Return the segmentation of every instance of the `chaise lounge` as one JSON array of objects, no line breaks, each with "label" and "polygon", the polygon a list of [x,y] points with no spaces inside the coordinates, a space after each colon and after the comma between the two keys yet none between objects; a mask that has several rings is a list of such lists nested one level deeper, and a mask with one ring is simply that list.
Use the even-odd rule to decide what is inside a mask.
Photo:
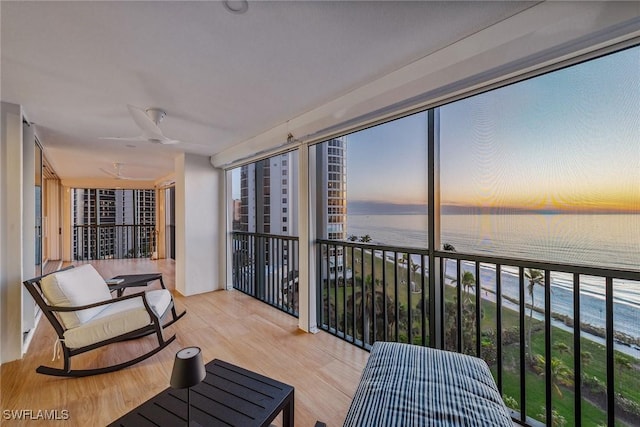
[{"label": "chaise lounge", "polygon": [[[23,282],[25,286],[55,330],[58,336],[56,343],[57,350],[61,349],[64,362],[63,368],[40,366],[36,369],[38,373],[57,376],[80,377],[112,372],[130,366],[148,358],[166,347],[175,339],[175,334],[166,340],[163,335],[163,328],[179,319],[185,314],[176,315],[172,294],[167,289],[151,290],[112,298],[111,290],[103,278],[89,263],[75,268],[73,266]],[[155,334],[157,338],[157,346],[150,351],[128,361],[100,368],[76,370],[71,369],[71,357],[110,344],[140,337]],[[172,319],[162,324],[171,312]]]},{"label": "chaise lounge", "polygon": [[478,426],[513,427],[509,412],[502,399],[487,364],[481,359],[467,355],[408,344],[385,342],[375,342],[344,423],[344,427],[437,426]]}]

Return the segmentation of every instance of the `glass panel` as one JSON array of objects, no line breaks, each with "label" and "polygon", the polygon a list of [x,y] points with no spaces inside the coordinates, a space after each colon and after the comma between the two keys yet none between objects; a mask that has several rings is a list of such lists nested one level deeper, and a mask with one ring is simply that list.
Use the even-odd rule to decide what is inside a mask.
[{"label": "glass panel", "polygon": [[319,236],[331,239],[346,239],[373,243],[425,248],[427,244],[426,227],[427,172],[426,113],[420,113],[327,141],[311,148],[315,159],[317,203],[323,222],[320,227]]},{"label": "glass panel", "polygon": [[[344,287],[333,292],[339,297],[335,303],[339,313],[346,313],[337,321],[339,333],[343,328],[347,339],[365,347],[378,340],[396,341],[419,344],[428,343],[424,290],[429,282],[425,274],[427,265],[423,254],[413,253],[406,248],[427,248],[427,113],[419,113],[328,141],[310,147],[310,164],[314,175],[317,236],[323,239],[353,242],[351,246],[336,245],[337,256],[322,252],[320,276],[323,284],[334,282],[334,270],[344,272]],[[396,247],[382,251],[382,245]]]},{"label": "glass panel", "polygon": [[260,232],[269,232],[273,234],[296,236],[298,224],[297,192],[298,154],[296,150],[236,168],[231,171],[232,188],[231,201],[233,205],[233,217],[232,230],[237,231]]},{"label": "glass panel", "polygon": [[510,256],[544,261],[638,269],[640,265],[638,214],[640,210],[640,152],[640,84],[638,71],[640,46],[626,50],[452,103],[440,108],[440,164],[442,241],[452,243],[458,251]]},{"label": "glass panel", "polygon": [[[637,70],[640,59],[638,46],[439,107],[440,188],[441,240],[458,252],[637,271],[640,267],[640,149],[640,87]],[[543,421],[549,410],[554,425],[596,425],[607,422],[606,367],[615,364],[616,422],[634,425],[640,418],[632,412],[640,406],[640,395],[624,387],[627,376],[637,377],[637,359],[624,359],[640,347],[640,302],[630,281],[614,281],[614,322],[615,360],[607,360],[604,346],[606,319],[604,278],[580,276],[580,312],[574,314],[573,274],[550,273],[550,313],[545,312],[544,286],[532,285],[530,277],[519,283],[517,270],[505,266],[501,275],[502,339],[503,387],[512,407],[525,403],[527,416]],[[490,356],[488,321],[493,317],[490,297],[485,297],[485,283],[493,283],[482,268],[482,356]],[[457,307],[451,304],[457,293],[445,286],[446,329],[454,327]],[[511,376],[511,370],[520,371],[518,356],[525,350],[525,396],[521,396],[519,378]],[[581,349],[575,349],[573,324],[579,313]],[[575,414],[576,382],[581,384],[581,414]],[[524,331],[513,327],[521,309],[525,309]],[[551,318],[551,337],[544,341],[545,314]],[[511,337],[524,333],[525,349]],[[447,280],[453,280],[452,260],[447,263]],[[551,406],[547,407],[545,386],[551,387]],[[465,352],[465,328],[462,324],[462,345]],[[455,349],[447,334],[444,344]],[[582,379],[573,372],[578,362]],[[520,296],[521,286],[526,286],[524,301]],[[545,366],[551,369],[550,378],[545,378]],[[623,366],[632,366],[635,370],[625,371]]]}]

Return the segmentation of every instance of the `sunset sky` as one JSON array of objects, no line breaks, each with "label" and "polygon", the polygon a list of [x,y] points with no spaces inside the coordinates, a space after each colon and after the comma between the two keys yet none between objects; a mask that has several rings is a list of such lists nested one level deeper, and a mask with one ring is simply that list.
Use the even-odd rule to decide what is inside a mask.
[{"label": "sunset sky", "polygon": [[[640,46],[625,51],[444,106],[440,109],[441,165],[441,200],[443,204],[559,210],[610,211],[640,211]],[[352,134],[348,138],[348,199],[353,200],[370,200],[400,203],[423,203],[426,199],[426,114],[422,113]]]}]

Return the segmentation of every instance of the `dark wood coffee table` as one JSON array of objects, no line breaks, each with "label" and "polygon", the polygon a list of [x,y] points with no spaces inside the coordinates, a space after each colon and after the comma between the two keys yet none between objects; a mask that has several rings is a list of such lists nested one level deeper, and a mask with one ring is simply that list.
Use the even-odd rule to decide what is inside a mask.
[{"label": "dark wood coffee table", "polygon": [[108,286],[111,291],[117,291],[117,295],[119,298],[123,294],[125,289],[129,287],[137,287],[146,286],[150,283],[158,279],[162,288],[166,289],[162,277],[162,273],[147,273],[145,274],[133,274],[121,275],[113,277],[112,279],[123,279],[122,283],[114,284],[109,284]]},{"label": "dark wood coffee table", "polygon": [[[191,388],[191,421],[203,426],[229,426],[250,427],[254,426],[267,427],[279,413],[283,411],[283,427],[294,427],[294,387],[256,373],[216,359],[206,365],[207,377],[199,384]],[[108,426],[185,426],[187,422],[187,389],[175,389],[169,388],[159,394],[114,422]]]}]

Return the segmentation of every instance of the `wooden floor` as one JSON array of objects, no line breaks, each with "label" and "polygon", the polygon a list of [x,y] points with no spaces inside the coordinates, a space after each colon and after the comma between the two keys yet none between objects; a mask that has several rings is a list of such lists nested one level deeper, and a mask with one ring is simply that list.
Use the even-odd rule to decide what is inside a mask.
[{"label": "wooden floor", "polygon": [[[61,361],[50,362],[56,335],[45,318],[40,321],[29,349],[23,360],[4,364],[1,368],[1,410],[32,410],[35,417],[38,410],[68,411],[69,416],[67,421],[25,421],[7,420],[4,412],[0,413],[2,426],[38,425],[93,426],[106,425],[168,387],[175,352],[186,346],[200,346],[206,362],[218,358],[295,386],[295,421],[297,426],[313,426],[317,419],[326,422],[328,426],[341,426],[368,356],[367,352],[323,332],[308,334],[297,329],[297,319],[237,291],[218,291],[189,297],[175,296],[176,306],[187,309],[187,315],[166,330],[167,334],[177,334],[177,340],[158,354],[134,366],[114,373],[76,379],[53,377],[37,374],[34,369],[40,365],[61,366]],[[115,363],[150,350],[154,344],[152,336],[95,350],[72,358],[72,368],[86,368]],[[174,263],[170,260],[119,260],[91,262],[105,278],[121,274],[143,273],[162,271],[168,288],[174,288]]]}]

